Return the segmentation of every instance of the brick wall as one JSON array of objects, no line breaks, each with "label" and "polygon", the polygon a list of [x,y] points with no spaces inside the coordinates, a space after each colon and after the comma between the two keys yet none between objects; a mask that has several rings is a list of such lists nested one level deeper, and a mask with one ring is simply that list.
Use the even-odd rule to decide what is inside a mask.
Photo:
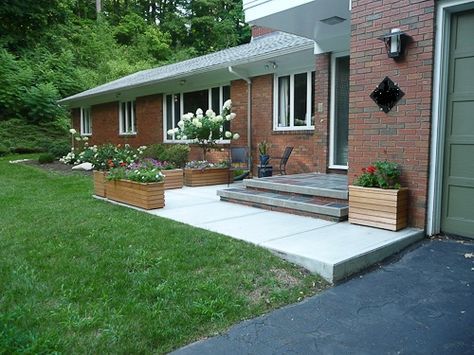
[{"label": "brick wall", "polygon": [[[136,147],[143,145],[148,145],[163,142],[163,128],[162,95],[150,95],[150,96],[140,97],[136,99],[136,117],[137,135],[125,136],[119,134],[119,106],[118,102],[113,102],[92,106],[91,110],[92,124],[92,135],[89,140],[91,145],[108,143],[119,144],[129,144]],[[72,116],[73,127],[80,133],[80,109],[73,109]]]},{"label": "brick wall", "polygon": [[[388,159],[399,163],[403,171],[403,184],[410,189],[410,225],[424,227],[425,223],[429,162],[429,151],[432,85],[434,24],[435,0],[352,0],[352,9],[350,113],[349,124],[349,182],[353,181],[355,175],[360,173],[361,168],[376,160]],[[405,92],[405,96],[392,111],[387,114],[380,111],[369,95],[385,76],[389,76]],[[383,43],[376,38],[388,32],[393,28],[399,28],[412,36],[413,40],[408,47],[407,56],[402,60],[398,61],[388,58]]]},{"label": "brick wall", "polygon": [[276,31],[274,30],[269,28],[257,26],[252,26],[251,30],[252,32],[252,38],[253,38],[267,34]]}]

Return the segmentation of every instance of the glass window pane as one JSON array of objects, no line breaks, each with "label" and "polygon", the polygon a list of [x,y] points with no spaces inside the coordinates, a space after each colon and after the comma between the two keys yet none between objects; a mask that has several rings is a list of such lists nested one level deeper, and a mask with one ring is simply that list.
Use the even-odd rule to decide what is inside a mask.
[{"label": "glass window pane", "polygon": [[278,127],[289,127],[290,107],[290,76],[286,76],[278,78]]},{"label": "glass window pane", "polygon": [[191,112],[195,114],[196,110],[200,107],[204,112],[208,109],[209,103],[208,95],[208,90],[201,90],[193,92],[184,93],[183,97],[184,103],[183,108],[184,106],[184,112],[187,113]]},{"label": "glass window pane", "polygon": [[347,165],[348,159],[348,127],[349,105],[349,56],[336,58],[335,73],[336,73],[335,82],[335,115],[334,119],[335,121],[334,130],[335,128],[334,136],[335,142],[334,163],[337,165]]},{"label": "glass window pane", "polygon": [[294,124],[296,126],[306,126],[307,101],[307,73],[303,73],[294,75],[294,112],[293,110]]},{"label": "glass window pane", "polygon": [[122,133],[126,131],[126,103],[124,102],[121,103],[121,107],[120,114],[121,122],[122,128],[121,126]]},{"label": "glass window pane", "polygon": [[220,101],[220,88],[218,87],[214,88],[212,88],[212,100],[211,98],[212,105],[211,109],[217,114],[218,114],[221,112]]},{"label": "glass window pane", "polygon": [[231,89],[230,85],[225,85],[227,86],[223,86],[223,102],[224,102],[229,99],[231,98],[230,87]]},{"label": "glass window pane", "polygon": [[135,133],[136,131],[136,108],[135,101],[131,101],[133,102],[130,102],[132,108],[131,125],[131,131]]},{"label": "glass window pane", "polygon": [[132,109],[131,102],[127,102],[126,105],[127,114],[126,117],[127,122],[126,123],[126,131],[127,133],[131,132],[132,128],[132,121],[131,123],[132,117]]},{"label": "glass window pane", "polygon": [[181,107],[180,102],[181,102],[179,93],[175,95],[173,95],[174,97],[174,123],[171,128],[173,128],[177,127],[178,122],[180,121],[182,116],[181,111]]},{"label": "glass window pane", "polygon": [[[165,126],[166,132],[171,129],[175,127],[173,126],[172,107],[173,103],[172,96],[174,95],[166,95],[166,114],[165,112],[166,118],[166,128]],[[167,135],[168,140],[169,139],[173,139],[171,135]]]}]

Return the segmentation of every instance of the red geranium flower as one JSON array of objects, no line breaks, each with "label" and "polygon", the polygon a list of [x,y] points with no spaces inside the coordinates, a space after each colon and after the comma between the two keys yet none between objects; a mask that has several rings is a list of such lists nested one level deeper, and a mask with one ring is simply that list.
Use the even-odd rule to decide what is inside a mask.
[{"label": "red geranium flower", "polygon": [[367,167],[367,169],[366,169],[369,174],[374,174],[376,171],[376,167],[371,165],[372,166]]}]

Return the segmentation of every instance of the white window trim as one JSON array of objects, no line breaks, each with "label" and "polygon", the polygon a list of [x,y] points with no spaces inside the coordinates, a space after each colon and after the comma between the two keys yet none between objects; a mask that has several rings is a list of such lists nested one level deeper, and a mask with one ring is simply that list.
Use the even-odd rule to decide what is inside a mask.
[{"label": "white window trim", "polygon": [[[273,131],[301,131],[314,130],[315,126],[311,125],[312,103],[312,71],[305,71],[301,72],[297,72],[289,74],[282,74],[274,75],[273,96]],[[307,100],[306,105],[307,105],[305,118],[306,122],[306,126],[294,126],[294,75],[305,73],[307,74]],[[284,76],[290,76],[290,126],[286,127],[278,127],[278,106],[279,102],[278,83],[278,79]]]},{"label": "white window trim", "polygon": [[[135,100],[130,100],[128,101],[120,101],[119,104],[119,133],[121,136],[125,136],[136,135],[137,133],[136,126],[135,107]],[[131,119],[132,125],[135,129],[133,131],[129,131],[128,122],[128,109],[123,112],[122,111],[122,104],[124,103],[127,105],[132,105],[132,109],[130,111],[132,116]],[[124,114],[125,112],[125,120],[124,118]],[[124,124],[125,122],[125,126],[124,128]]]},{"label": "white window trim", "polygon": [[[170,129],[176,127],[167,127],[167,106],[166,97],[169,95],[180,95],[180,111],[182,114],[186,114],[184,111],[184,93],[204,90],[206,89],[193,89],[193,90],[176,93],[164,93],[162,98],[163,106],[163,143],[167,143],[174,144],[178,143],[185,144],[189,144],[193,143],[193,140],[181,140],[173,138],[169,140],[167,132]],[[224,104],[223,95],[223,86],[230,86],[230,84],[222,84],[217,87],[219,87],[219,107],[222,108]],[[207,89],[208,91],[208,108],[212,106],[212,89],[218,86],[214,86]],[[218,144],[230,144],[232,140],[222,139],[215,142]],[[171,108],[172,112],[172,121],[175,122],[175,115],[174,104]]]},{"label": "white window trim", "polygon": [[[80,110],[80,130],[81,136],[91,136],[92,134],[92,122],[91,111],[91,107],[81,107]],[[84,112],[85,110],[89,110],[89,116],[90,132],[85,132],[84,117]]]},{"label": "white window trim", "polygon": [[335,72],[336,59],[342,57],[348,56],[350,55],[349,51],[342,51],[344,52],[334,53],[331,56],[331,75],[330,86],[331,84],[330,93],[330,119],[329,142],[329,169],[335,169],[348,170],[348,165],[340,165],[334,164],[335,144],[335,97],[336,95],[335,90],[336,70]]}]

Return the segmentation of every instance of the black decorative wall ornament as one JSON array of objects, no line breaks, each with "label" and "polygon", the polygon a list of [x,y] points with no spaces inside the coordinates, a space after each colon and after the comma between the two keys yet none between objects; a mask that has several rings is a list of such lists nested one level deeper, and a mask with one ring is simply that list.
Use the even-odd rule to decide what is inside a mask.
[{"label": "black decorative wall ornament", "polygon": [[370,95],[373,101],[377,104],[381,111],[388,113],[397,103],[404,95],[404,92],[400,89],[398,85],[392,81],[389,77],[385,77],[382,81]]}]

